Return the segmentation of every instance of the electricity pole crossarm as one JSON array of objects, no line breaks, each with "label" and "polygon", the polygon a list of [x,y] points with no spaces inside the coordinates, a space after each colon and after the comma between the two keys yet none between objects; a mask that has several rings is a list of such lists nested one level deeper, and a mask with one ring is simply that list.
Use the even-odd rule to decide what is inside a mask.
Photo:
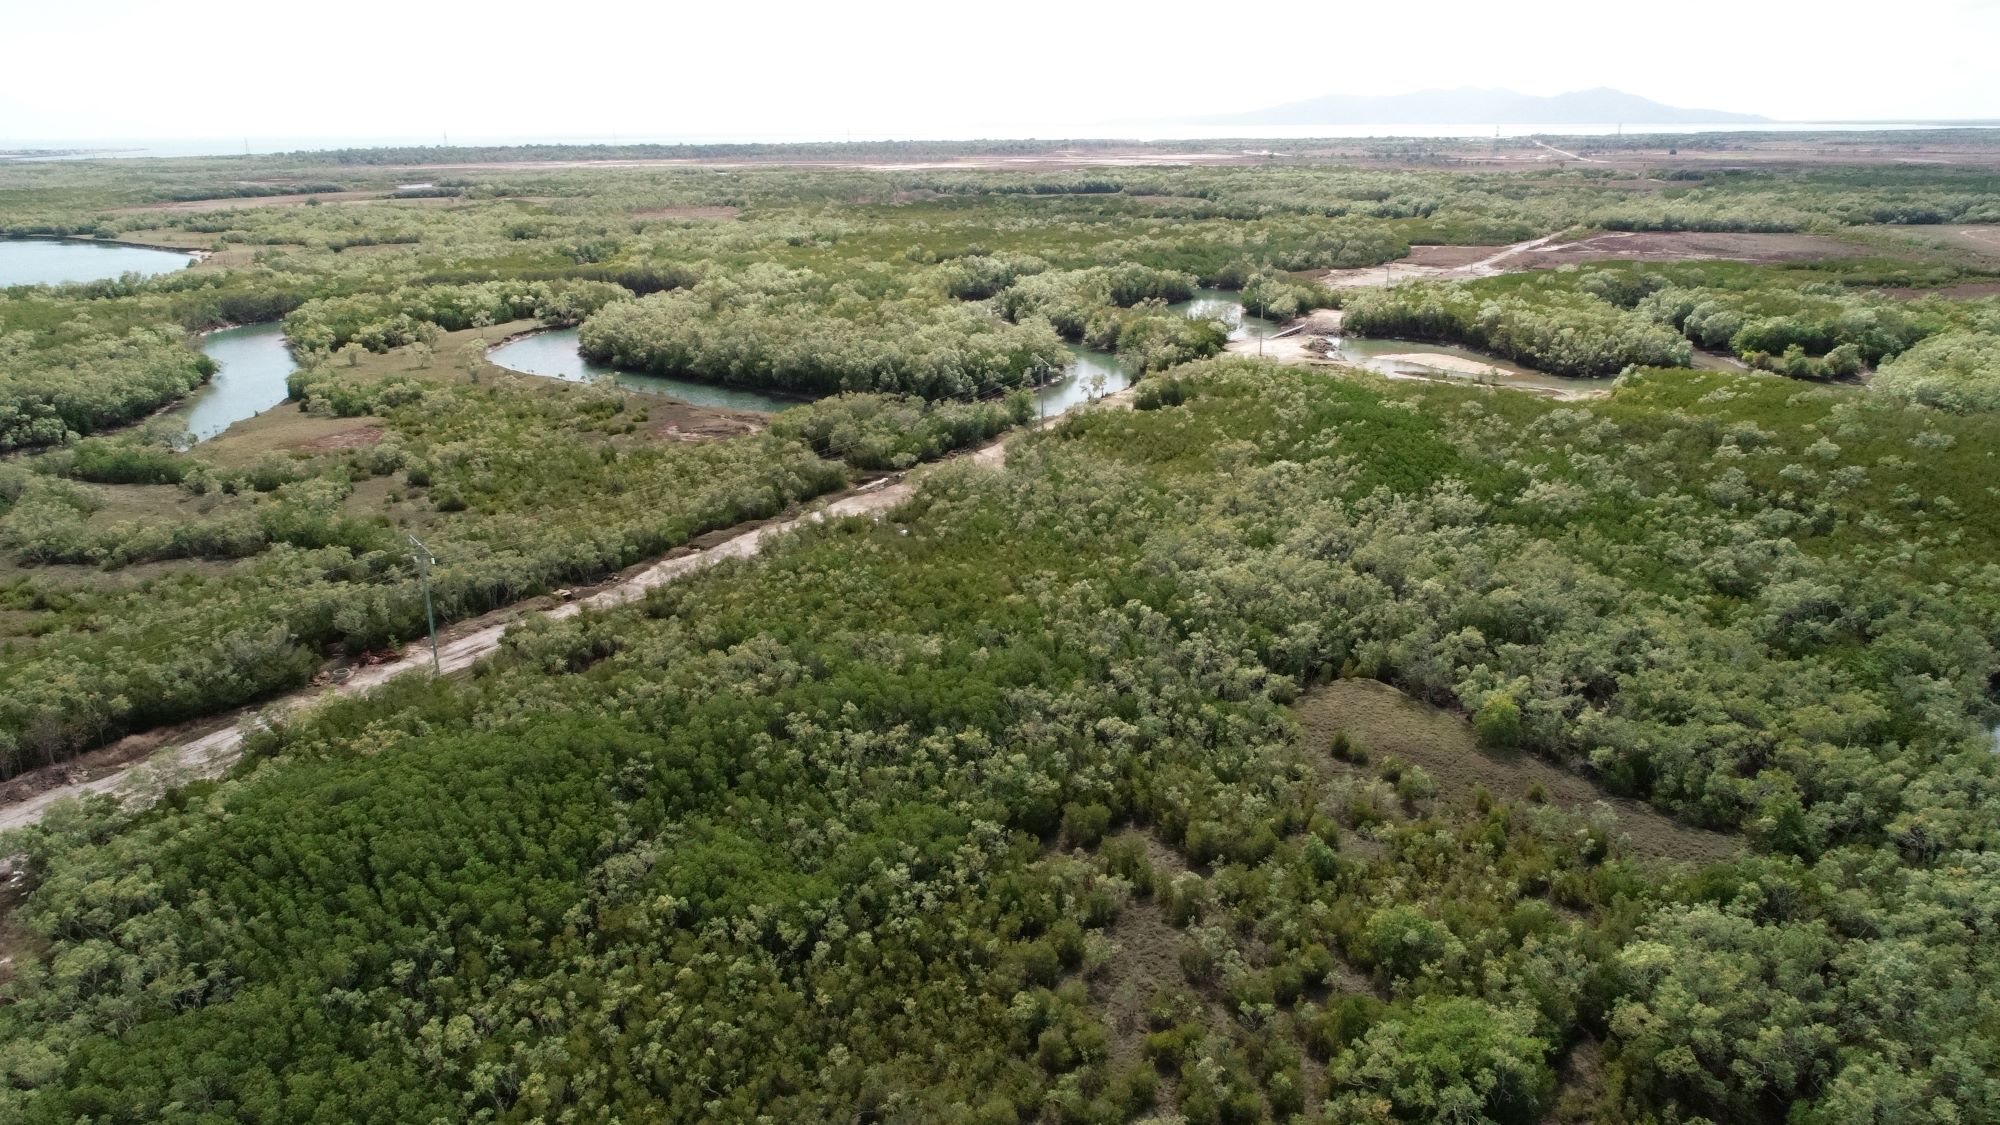
[{"label": "electricity pole crossarm", "polygon": [[427,546],[412,533],[407,537],[415,549],[412,556],[417,568],[423,591],[428,629],[433,659],[433,675],[442,674],[430,581],[430,573],[437,561]]}]

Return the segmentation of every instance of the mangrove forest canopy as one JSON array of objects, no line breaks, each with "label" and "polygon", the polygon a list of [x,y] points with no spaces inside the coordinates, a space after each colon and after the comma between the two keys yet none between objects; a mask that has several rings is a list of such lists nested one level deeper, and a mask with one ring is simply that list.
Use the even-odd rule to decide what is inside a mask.
[{"label": "mangrove forest canopy", "polygon": [[[0,290],[0,809],[241,723],[242,756],[50,805],[3,838],[15,882],[0,894],[0,1120],[11,1122],[1040,1122],[1958,1125],[2000,1118],[2000,238],[2000,172],[1977,136],[1957,162],[1734,166],[1705,155],[1523,169],[1287,154],[1200,164],[1082,144],[1008,171],[969,165],[1045,151],[1016,144],[483,152],[408,149],[189,160],[27,161],[0,165],[0,236],[180,248],[188,269]],[[282,405],[195,443],[181,410],[221,373],[204,332],[278,323],[293,361]],[[570,383],[494,367],[489,349],[545,328],[574,328],[582,357],[627,372],[770,391],[776,413],[698,407],[612,378]],[[1298,341],[1333,331],[1464,350],[1586,385],[1540,394],[1465,377],[1386,378]],[[450,638],[506,627],[494,653],[461,674],[410,673],[347,691],[426,633],[428,609]],[[1080,372],[1083,355],[1135,382],[1047,418],[1034,393]],[[573,602],[663,559],[687,562],[624,604]],[[1185,303],[1214,289],[1282,328],[1253,334]],[[774,525],[828,498],[874,495],[875,514]]]}]

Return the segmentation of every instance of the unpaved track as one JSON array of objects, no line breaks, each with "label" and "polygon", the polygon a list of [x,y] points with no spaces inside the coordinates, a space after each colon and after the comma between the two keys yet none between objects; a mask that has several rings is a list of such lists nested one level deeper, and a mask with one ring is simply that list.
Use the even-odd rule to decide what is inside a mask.
[{"label": "unpaved track", "polygon": [[1504,271],[1499,263],[1520,254],[1538,251],[1556,239],[1557,235],[1553,234],[1507,246],[1497,253],[1463,267],[1467,276],[1474,277],[1494,276]]},{"label": "unpaved track", "polygon": [[[67,798],[120,791],[135,799],[145,799],[135,780],[160,773],[177,781],[220,776],[239,758],[246,735],[264,726],[265,718],[289,715],[335,697],[360,695],[398,677],[430,669],[430,647],[418,642],[395,661],[356,670],[347,680],[330,687],[305,689],[277,699],[243,721],[155,753],[147,759],[100,778],[63,785],[0,808],[0,832],[36,824],[51,806]],[[746,531],[703,550],[659,562],[592,595],[559,606],[545,613],[551,619],[567,619],[587,608],[606,609],[637,600],[648,591],[727,560],[753,558],[774,537],[826,519],[878,515],[913,495],[917,484],[903,475],[869,484],[795,518]],[[468,632],[440,644],[438,662],[444,674],[464,670],[497,650],[507,629],[521,620],[516,617]],[[1013,436],[1048,426],[1066,415],[1058,415],[1001,437],[965,456],[974,463],[998,468],[1006,463],[1006,444]],[[1113,409],[1130,406],[1131,388],[1097,401]]]},{"label": "unpaved track", "polygon": [[1586,163],[1604,163],[1605,161],[1580,155],[1576,153],[1550,145],[1538,139],[1531,138],[1532,143],[1550,152],[1555,153],[1564,157]]},{"label": "unpaved track", "polygon": [[1373,288],[1414,280],[1462,280],[1495,276],[1515,268],[1504,263],[1519,255],[1546,251],[1559,235],[1553,233],[1541,237],[1503,246],[1488,256],[1462,265],[1434,266],[1394,261],[1374,266],[1326,270],[1320,280],[1335,288]]},{"label": "unpaved track", "polygon": [[[335,697],[361,694],[401,676],[430,669],[431,653],[427,644],[411,644],[396,661],[360,669],[339,685],[299,691],[277,699],[249,719],[159,752],[117,773],[52,789],[0,809],[0,832],[36,824],[50,806],[66,798],[123,790],[141,767],[151,766],[177,779],[219,776],[239,758],[245,736],[263,725],[266,716],[284,716]],[[637,600],[650,590],[727,560],[749,558],[759,553],[767,540],[813,522],[834,518],[875,515],[910,497],[916,486],[906,479],[887,479],[846,495],[794,519],[749,530],[702,551],[664,560],[595,594],[548,610],[546,617],[565,620],[586,608],[603,609]],[[446,673],[464,670],[497,650],[507,629],[518,622],[516,618],[471,631],[439,645],[439,667]]]}]

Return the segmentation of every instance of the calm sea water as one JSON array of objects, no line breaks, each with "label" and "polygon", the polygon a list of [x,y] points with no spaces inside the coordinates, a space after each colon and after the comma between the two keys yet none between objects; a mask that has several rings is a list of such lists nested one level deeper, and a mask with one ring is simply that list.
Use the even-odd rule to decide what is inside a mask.
[{"label": "calm sea water", "polygon": [[0,139],[0,152],[27,150],[87,150],[102,155],[164,157],[263,154],[336,148],[423,145],[626,144],[721,144],[1039,139],[1080,139],[1140,141],[1347,138],[1478,138],[1534,136],[1607,136],[1619,131],[1632,135],[1710,133],[1899,131],[1950,128],[2000,128],[2000,121],[1703,123],[1629,125],[1610,122],[1587,124],[1526,123],[1496,127],[1490,124],[1376,124],[1216,125],[1167,122],[970,122],[914,127],[885,123],[844,131],[797,131],[637,134],[401,136],[301,137]]}]

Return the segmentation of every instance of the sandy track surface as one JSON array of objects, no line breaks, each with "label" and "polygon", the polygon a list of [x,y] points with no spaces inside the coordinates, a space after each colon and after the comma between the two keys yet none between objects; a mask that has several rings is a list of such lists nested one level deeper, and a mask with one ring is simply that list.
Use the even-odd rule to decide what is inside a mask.
[{"label": "sandy track surface", "polygon": [[1574,152],[1556,147],[1538,139],[1534,139],[1532,143],[1541,148],[1565,158],[1585,163],[1603,163],[1606,161],[1580,155]]},{"label": "sandy track surface", "polygon": [[[1378,287],[1411,280],[1457,280],[1492,276],[1514,269],[1533,268],[1519,259],[1524,255],[1543,249],[1554,241],[1558,235],[1549,235],[1499,247],[1471,248],[1447,247],[1412,247],[1411,259],[1369,267],[1329,270],[1321,277],[1325,284],[1337,288]],[[1475,250],[1491,251],[1469,261],[1454,261]],[[1432,262],[1448,262],[1452,264],[1428,264]]]},{"label": "sandy track surface", "polygon": [[[428,644],[411,643],[395,661],[357,669],[346,680],[331,686],[302,689],[271,702],[253,715],[217,730],[162,749],[147,758],[101,777],[64,784],[0,808],[0,832],[36,824],[50,807],[66,799],[100,793],[121,793],[134,802],[152,799],[162,776],[179,781],[220,776],[240,757],[245,737],[275,718],[296,713],[333,698],[360,695],[400,677],[429,670],[432,664]],[[650,590],[697,573],[724,561],[755,557],[773,539],[814,522],[856,516],[877,517],[913,495],[917,484],[905,474],[874,481],[794,518],[748,529],[702,550],[662,560],[595,593],[547,611],[546,616],[560,621],[587,609],[607,609],[639,600]],[[437,664],[447,674],[465,670],[498,650],[506,631],[522,619],[517,615],[441,641]],[[1010,433],[965,455],[973,463],[997,468],[1005,465],[1007,444],[1013,436],[1056,424],[1066,413]],[[1132,388],[1099,399],[1097,404],[1111,409],[1130,408]]]},{"label": "sandy track surface", "polygon": [[1316,309],[1285,324],[1280,334],[1260,338],[1248,337],[1229,341],[1224,349],[1227,354],[1291,364],[1306,365],[1332,363],[1317,350],[1326,346],[1327,338],[1339,334],[1343,313],[1336,309]]},{"label": "sandy track surface", "polygon": [[1613,231],[1576,241],[1533,247],[1519,259],[1508,262],[1508,269],[1551,268],[1567,264],[1598,261],[1627,261],[1658,262],[1720,260],[1765,263],[1820,260],[1860,256],[1869,252],[1868,248],[1823,235],[1792,233],[1764,233]]},{"label": "sandy track surface", "polygon": [[[263,727],[268,718],[287,715],[336,697],[360,695],[401,676],[429,670],[432,656],[427,644],[412,643],[398,660],[356,670],[347,680],[329,687],[305,689],[282,697],[245,720],[160,751],[144,761],[96,779],[58,786],[0,809],[0,832],[37,823],[51,805],[68,798],[120,791],[140,800],[146,795],[134,782],[141,766],[182,779],[219,776],[239,758],[246,735]],[[654,588],[701,571],[726,560],[751,558],[773,538],[814,522],[851,516],[876,516],[912,495],[915,485],[906,479],[887,478],[842,496],[800,517],[747,530],[704,550],[661,561],[590,596],[555,607],[545,615],[556,620],[574,616],[586,608],[605,609],[635,601]],[[497,650],[506,631],[520,619],[513,618],[464,633],[440,643],[439,667],[447,674],[464,670]]]},{"label": "sandy track surface", "polygon": [[[1501,247],[1412,246],[1409,258],[1371,267],[1326,271],[1321,280],[1335,288],[1379,287],[1414,280],[1465,280],[1584,262],[1609,261],[1663,262],[1717,260],[1769,263],[1861,256],[1868,248],[1822,235],[1789,233],[1607,232],[1572,241],[1558,241],[1554,234]],[[1976,234],[1957,237],[1957,244],[1976,249],[1986,245],[2000,253],[2000,244],[1981,244]],[[1982,228],[1961,228],[1975,233]]]}]

